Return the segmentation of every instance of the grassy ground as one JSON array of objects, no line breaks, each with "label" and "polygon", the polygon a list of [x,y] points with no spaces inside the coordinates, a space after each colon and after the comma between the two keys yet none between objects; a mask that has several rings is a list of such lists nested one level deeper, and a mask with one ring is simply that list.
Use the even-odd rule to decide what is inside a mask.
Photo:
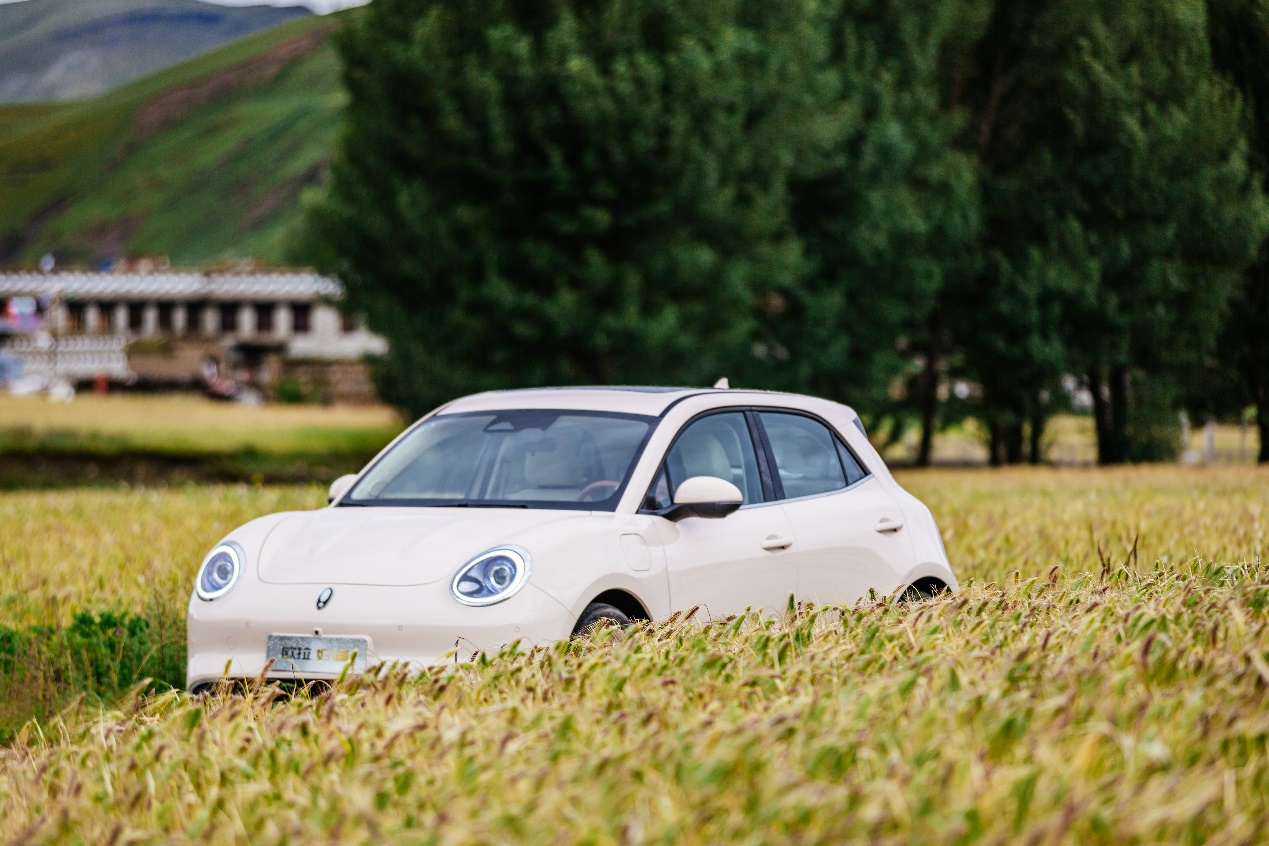
[{"label": "grassy ground", "polygon": [[[347,685],[320,697],[274,702],[268,691],[191,703],[179,695],[125,696],[106,711],[92,699],[58,719],[29,724],[0,755],[0,840],[154,842],[667,842],[1263,842],[1269,835],[1269,545],[1269,472],[1248,468],[1136,468],[1117,470],[942,470],[901,476],[934,509],[965,587],[961,595],[902,610],[883,604],[839,612],[806,609],[779,624],[744,620],[708,626],[661,625],[616,642],[503,656],[416,679]],[[179,664],[181,649],[154,642],[175,637],[195,562],[231,525],[258,512],[321,504],[315,488],[193,487],[174,491],[114,490],[0,494],[4,526],[26,520],[30,529],[0,539],[0,624],[18,635],[44,624],[84,656],[64,679],[110,694],[134,681],[109,674]],[[94,625],[115,652],[87,646]]]},{"label": "grassy ground", "polygon": [[79,395],[72,404],[51,403],[40,397],[16,397],[0,393],[0,444],[10,445],[26,438],[49,452],[62,448],[96,447],[103,451],[184,454],[226,454],[246,449],[281,454],[300,454],[332,450],[379,448],[403,428],[399,416],[385,406],[245,405],[219,402],[192,395]]},{"label": "grassy ground", "polygon": [[[300,218],[300,193],[318,180],[332,149],[343,98],[338,82],[338,62],[325,37],[338,23],[331,17],[310,17],[269,30],[94,99],[54,105],[0,107],[0,259],[27,265],[48,250],[68,261],[84,263],[124,255],[159,254],[185,265],[250,256],[274,263],[287,261],[287,244]],[[317,46],[292,49],[307,37]],[[285,56],[279,65],[268,56]]]},{"label": "grassy ground", "polygon": [[[1048,422],[1042,442],[1045,461],[1062,466],[1084,466],[1096,464],[1097,456],[1093,419],[1089,416],[1059,415]],[[970,419],[937,435],[934,442],[933,459],[935,464],[969,465],[986,464],[988,460],[988,435],[984,427]],[[1254,424],[1247,425],[1217,424],[1214,435],[1214,464],[1250,464],[1255,462],[1259,447],[1258,431]],[[887,461],[903,464],[912,462],[919,451],[919,431],[907,431],[900,441],[886,450]],[[1205,437],[1204,428],[1200,425],[1192,429],[1190,438],[1182,447],[1200,457],[1204,455]]]},{"label": "grassy ground", "polygon": [[401,430],[403,423],[393,411],[384,407],[248,406],[220,403],[194,396],[81,396],[71,404],[52,404],[41,398],[0,395],[0,489],[65,486],[124,481],[147,483],[200,480],[304,481],[328,483],[341,474],[358,470]]}]

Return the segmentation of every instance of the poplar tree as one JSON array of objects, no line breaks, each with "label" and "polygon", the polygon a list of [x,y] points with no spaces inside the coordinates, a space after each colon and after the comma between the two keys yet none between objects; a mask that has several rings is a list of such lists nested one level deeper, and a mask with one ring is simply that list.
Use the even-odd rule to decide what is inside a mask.
[{"label": "poplar tree", "polygon": [[805,264],[789,213],[788,181],[811,145],[822,144],[827,49],[821,5],[815,0],[772,3],[744,0],[375,0],[351,24],[338,42],[350,101],[328,193],[311,211],[311,252],[346,285],[346,308],[362,313],[392,349],[376,366],[381,396],[413,415],[472,391],[552,384],[707,383],[743,371],[752,358],[758,304],[772,291],[796,286]]},{"label": "poplar tree", "polygon": [[1249,168],[1238,96],[1213,69],[1202,4],[1196,0],[1130,0],[1110,6],[1095,0],[1052,0],[1035,4],[994,3],[984,37],[972,53],[965,82],[972,117],[967,140],[979,157],[984,211],[983,272],[972,286],[951,293],[956,339],[983,388],[985,415],[993,424],[993,460],[1019,460],[1024,422],[1028,424],[1036,457],[1046,409],[1062,373],[1082,373],[1092,393],[1100,463],[1164,457],[1170,449],[1175,410],[1170,380],[1212,349],[1229,297],[1261,236],[1263,201]]},{"label": "poplar tree", "polygon": [[964,253],[975,223],[971,162],[949,144],[951,125],[937,98],[937,62],[949,16],[942,0],[915,9],[895,0],[605,0],[376,0],[355,17],[339,43],[350,102],[328,193],[310,209],[309,254],[346,286],[345,309],[361,313],[392,349],[376,366],[381,396],[413,415],[471,391],[546,384],[611,383],[709,384],[726,375],[737,385],[817,392],[872,408],[909,364],[903,340],[919,332],[945,276],[944,256]]},{"label": "poplar tree", "polygon": [[[1256,177],[1262,191],[1269,190],[1269,4],[1262,0],[1208,0],[1210,39],[1215,65],[1241,92],[1245,105],[1245,120]],[[1246,400],[1256,405],[1260,444],[1258,459],[1259,463],[1269,463],[1269,240],[1261,239],[1253,262],[1236,288],[1222,336],[1217,360],[1238,374],[1246,390]]]}]

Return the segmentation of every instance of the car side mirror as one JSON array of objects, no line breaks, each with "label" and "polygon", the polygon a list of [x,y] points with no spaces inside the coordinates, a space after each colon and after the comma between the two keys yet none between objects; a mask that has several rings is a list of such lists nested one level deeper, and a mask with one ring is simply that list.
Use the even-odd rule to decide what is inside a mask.
[{"label": "car side mirror", "polygon": [[697,476],[688,479],[679,485],[674,495],[673,505],[661,514],[666,518],[675,522],[692,516],[710,519],[717,519],[725,517],[739,509],[743,502],[743,494],[733,483],[715,477],[705,476]]},{"label": "car side mirror", "polygon": [[334,503],[345,495],[351,488],[357,479],[357,474],[347,474],[336,479],[330,486],[328,493],[328,503]]}]

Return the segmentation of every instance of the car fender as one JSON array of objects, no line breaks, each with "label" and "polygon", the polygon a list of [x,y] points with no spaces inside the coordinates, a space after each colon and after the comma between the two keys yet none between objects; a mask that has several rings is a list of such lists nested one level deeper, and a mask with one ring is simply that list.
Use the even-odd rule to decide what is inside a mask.
[{"label": "car fender", "polygon": [[947,585],[949,591],[955,593],[959,591],[959,585],[950,569],[935,562],[927,562],[918,564],[905,574],[895,589],[896,593],[920,580],[926,578],[934,578]]},{"label": "car fender", "polygon": [[572,611],[575,620],[595,597],[607,590],[623,590],[636,598],[654,620],[669,615],[669,587],[662,541],[653,524],[656,517],[595,512],[590,519],[568,521],[568,532],[553,531],[551,526],[531,529],[517,534],[510,542],[527,549],[534,560],[530,583]]}]

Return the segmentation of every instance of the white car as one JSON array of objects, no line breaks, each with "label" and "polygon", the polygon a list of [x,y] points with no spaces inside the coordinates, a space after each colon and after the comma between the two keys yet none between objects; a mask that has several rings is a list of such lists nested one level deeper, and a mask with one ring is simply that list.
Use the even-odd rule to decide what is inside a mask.
[{"label": "white car", "polygon": [[330,679],[386,661],[426,666],[521,642],[526,647],[569,637],[602,621],[656,620],[697,607],[699,618],[719,618],[759,608],[782,613],[791,599],[850,604],[869,594],[924,596],[958,587],[929,509],[896,484],[851,408],[821,399],[778,393],[722,389],[572,388],[492,392],[457,400],[429,414],[397,438],[359,474],[333,483],[328,509],[267,515],[235,530],[211,550],[200,568],[188,611],[188,687],[196,691],[221,678]]}]

